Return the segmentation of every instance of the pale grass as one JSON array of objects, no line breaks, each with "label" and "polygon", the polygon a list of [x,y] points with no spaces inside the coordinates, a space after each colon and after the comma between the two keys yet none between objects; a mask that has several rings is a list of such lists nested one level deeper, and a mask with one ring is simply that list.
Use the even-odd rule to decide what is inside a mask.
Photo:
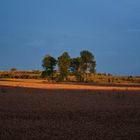
[{"label": "pale grass", "polygon": [[54,83],[56,84],[48,83],[44,83],[43,80],[24,80],[18,81],[20,80],[14,81],[10,80],[12,81],[0,81],[0,85],[3,86],[21,87],[33,88],[48,89],[76,89],[74,90],[78,89],[85,90],[83,89],[90,90],[133,90],[135,91],[140,90],[140,87],[128,87],[122,86],[124,87],[114,86],[116,87],[112,86],[97,86],[91,85],[93,86],[89,85],[81,85],[77,84],[79,85],[73,84],[64,84]]}]

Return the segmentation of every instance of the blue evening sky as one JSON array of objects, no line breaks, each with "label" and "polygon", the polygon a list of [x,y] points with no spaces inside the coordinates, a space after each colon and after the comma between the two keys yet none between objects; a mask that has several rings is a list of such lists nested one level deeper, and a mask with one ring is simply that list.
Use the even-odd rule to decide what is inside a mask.
[{"label": "blue evening sky", "polygon": [[91,51],[95,56],[97,64],[97,72],[106,73],[111,73],[114,75],[140,75],[140,0],[0,0],[0,70],[8,70],[14,67],[18,69],[25,69],[29,70],[38,69],[42,69],[41,65],[42,59],[45,54],[49,54],[57,58],[60,55],[65,51],[68,51],[71,57],[75,57],[79,55],[80,51],[85,49]]}]

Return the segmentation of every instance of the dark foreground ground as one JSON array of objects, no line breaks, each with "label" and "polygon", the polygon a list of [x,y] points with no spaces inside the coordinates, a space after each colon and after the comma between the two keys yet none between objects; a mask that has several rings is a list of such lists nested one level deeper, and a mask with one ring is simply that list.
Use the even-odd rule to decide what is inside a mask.
[{"label": "dark foreground ground", "polygon": [[67,140],[113,140],[139,140],[140,138],[140,91],[119,91],[115,90],[111,91],[81,90],[62,90],[64,89],[54,90],[36,89],[9,87],[2,87],[1,85],[0,90],[0,140],[50,140],[54,139]]}]

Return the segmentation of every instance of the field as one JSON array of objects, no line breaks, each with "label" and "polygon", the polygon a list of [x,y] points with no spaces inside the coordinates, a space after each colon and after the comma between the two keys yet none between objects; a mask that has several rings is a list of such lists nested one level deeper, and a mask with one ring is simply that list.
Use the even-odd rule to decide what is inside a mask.
[{"label": "field", "polygon": [[140,85],[106,85],[108,86],[102,85],[94,85],[58,84],[36,83],[38,82],[20,82],[0,81],[0,140],[26,140],[24,139],[33,140],[43,140],[41,139],[48,140],[54,139],[67,140],[71,139],[80,140],[95,140],[93,139],[102,140],[109,140],[113,139],[118,140],[127,139],[140,140]]}]

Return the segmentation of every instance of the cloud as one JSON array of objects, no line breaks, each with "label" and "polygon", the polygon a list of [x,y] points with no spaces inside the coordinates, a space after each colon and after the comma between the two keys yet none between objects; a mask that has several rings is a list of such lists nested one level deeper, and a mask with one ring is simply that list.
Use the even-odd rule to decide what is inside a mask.
[{"label": "cloud", "polygon": [[62,39],[60,40],[52,38],[49,38],[45,39],[41,39],[31,40],[27,42],[26,42],[22,45],[23,47],[32,48],[41,48],[39,47],[43,48],[56,49],[60,48],[64,48],[64,41]]},{"label": "cloud", "polygon": [[36,47],[34,48],[39,47],[54,47],[56,43],[57,42],[53,39],[43,39],[41,40],[37,39],[35,40],[31,40],[25,43],[24,46],[27,47]]},{"label": "cloud", "polygon": [[140,32],[140,29],[129,29],[126,31],[131,32]]},{"label": "cloud", "polygon": [[48,43],[44,40],[36,40],[26,43],[26,45],[24,46],[35,47],[44,46]]},{"label": "cloud", "polygon": [[110,55],[118,55],[118,52],[114,50],[106,50],[102,52],[105,54]]}]

